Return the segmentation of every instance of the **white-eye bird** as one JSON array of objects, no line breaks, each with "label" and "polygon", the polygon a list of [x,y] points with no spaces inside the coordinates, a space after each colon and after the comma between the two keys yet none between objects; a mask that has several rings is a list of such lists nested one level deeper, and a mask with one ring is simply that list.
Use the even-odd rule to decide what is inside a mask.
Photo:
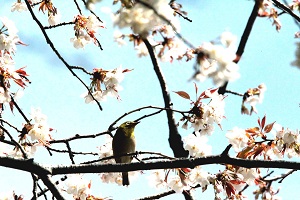
[{"label": "white-eye bird", "polygon": [[[140,122],[127,121],[120,125],[117,130],[116,133],[113,138],[112,144],[113,154],[115,158],[116,163],[131,163],[131,162],[133,158],[132,156],[120,156],[122,155],[135,152],[136,141],[135,140],[134,132],[135,126]],[[123,186],[128,185],[129,185],[129,183],[128,172],[122,172],[122,182]]]}]

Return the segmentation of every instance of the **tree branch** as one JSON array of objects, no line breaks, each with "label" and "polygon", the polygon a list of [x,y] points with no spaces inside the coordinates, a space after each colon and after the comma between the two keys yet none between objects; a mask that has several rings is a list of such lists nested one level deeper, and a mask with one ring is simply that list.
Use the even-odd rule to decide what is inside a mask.
[{"label": "tree branch", "polygon": [[300,22],[300,17],[296,14],[288,7],[279,1],[277,0],[272,0],[274,5],[290,15],[298,22]]},{"label": "tree branch", "polygon": [[124,164],[103,164],[81,165],[70,165],[64,166],[62,165],[51,168],[52,175],[68,174],[81,173],[93,173],[116,172],[121,172],[143,170],[164,169],[185,168],[189,168],[193,169],[197,166],[209,165],[214,164],[219,164],[223,165],[228,164],[242,167],[247,168],[268,168],[291,169],[300,170],[300,163],[298,162],[287,161],[279,160],[269,161],[271,160],[252,160],[244,159],[232,158],[224,154],[223,154],[198,158],[178,158],[173,160],[163,161],[147,162]]},{"label": "tree branch", "polygon": [[[256,0],[253,8],[247,23],[240,41],[236,54],[236,58],[233,62],[238,63],[244,52],[245,47],[251,32],[253,26],[258,14],[259,4],[260,0]],[[227,81],[223,86],[219,88],[218,92],[220,93],[218,94],[225,94],[228,83]]]},{"label": "tree branch", "polygon": [[88,91],[88,92],[91,96],[95,102],[96,102],[100,110],[102,110],[102,106],[100,105],[99,101],[95,99],[90,90],[88,87],[78,75],[73,71],[71,67],[60,54],[54,46],[54,45],[50,39],[43,26],[34,13],[28,1],[29,0],[25,0],[25,2],[30,13],[33,19],[37,24],[41,30],[45,38],[47,43],[48,43],[52,50],[63,63],[71,73],[74,76],[79,80]]},{"label": "tree branch", "polygon": [[161,71],[158,63],[152,46],[148,40],[147,39],[143,39],[144,42],[147,48],[150,55],[153,66],[158,79],[160,84],[164,102],[165,106],[168,110],[166,110],[168,122],[169,130],[169,142],[170,146],[173,151],[175,157],[187,157],[188,155],[188,151],[186,151],[183,147],[183,143],[181,139],[181,137],[178,131],[175,120],[173,115],[171,98],[167,88],[166,82],[163,75],[162,71]]}]

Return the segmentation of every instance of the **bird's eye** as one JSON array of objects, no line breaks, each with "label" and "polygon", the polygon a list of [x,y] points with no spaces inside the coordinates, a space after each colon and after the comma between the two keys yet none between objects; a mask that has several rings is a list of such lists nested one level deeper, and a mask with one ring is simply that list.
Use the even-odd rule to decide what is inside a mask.
[{"label": "bird's eye", "polygon": [[126,126],[129,126],[130,124],[130,122],[126,122]]}]

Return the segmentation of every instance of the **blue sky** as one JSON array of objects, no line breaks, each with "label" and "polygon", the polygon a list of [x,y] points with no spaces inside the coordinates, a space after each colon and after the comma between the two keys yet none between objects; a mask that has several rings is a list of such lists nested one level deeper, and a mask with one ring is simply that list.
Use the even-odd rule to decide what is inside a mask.
[{"label": "blue sky", "polygon": [[[18,101],[25,114],[29,114],[31,107],[40,107],[43,113],[47,115],[50,126],[56,129],[53,138],[60,139],[72,136],[76,134],[92,134],[105,131],[114,120],[126,112],[146,105],[164,106],[158,81],[156,77],[149,57],[137,58],[132,44],[122,47],[113,42],[112,34],[115,29],[111,24],[110,17],[100,12],[101,5],[111,5],[104,3],[98,4],[95,10],[106,23],[106,29],[100,29],[98,37],[104,50],[101,51],[91,44],[83,50],[75,50],[69,40],[74,35],[72,26],[67,26],[47,31],[62,56],[72,65],[83,66],[90,71],[95,67],[109,69],[117,68],[121,63],[124,68],[135,69],[131,72],[126,74],[124,81],[120,84],[125,88],[120,93],[122,101],[111,98],[101,104],[104,110],[100,112],[95,104],[85,104],[80,95],[85,92],[85,88],[70,73],[50,49],[37,26],[32,20],[28,12],[20,13],[10,13],[10,5],[15,1],[7,1],[0,9],[0,16],[6,16],[14,21],[19,31],[19,35],[23,42],[30,46],[18,46],[15,58],[17,67],[27,66],[27,71],[32,82],[25,90],[25,95]],[[248,116],[240,115],[241,98],[230,94],[225,100],[226,118],[222,123],[223,131],[216,127],[214,134],[209,138],[209,142],[213,147],[213,153],[220,153],[227,146],[226,132],[236,126],[243,128],[256,126],[257,118],[267,115],[267,122],[275,121],[282,125],[291,129],[299,128],[300,101],[299,84],[299,70],[289,64],[295,59],[295,52],[296,48],[294,34],[298,29],[291,17],[283,14],[280,18],[283,27],[278,33],[268,18],[258,18],[255,23],[244,53],[239,63],[241,78],[229,84],[228,89],[241,93],[262,83],[266,84],[267,90],[263,104],[258,106],[259,113]],[[181,34],[197,47],[203,42],[213,40],[226,30],[231,32],[240,38],[252,9],[254,2],[249,0],[231,1],[216,0],[212,1],[205,0],[201,1],[181,1],[193,23],[181,19]],[[168,135],[165,112],[153,117],[144,119],[136,128],[137,151],[156,151],[172,156],[167,139]],[[142,175],[128,188],[98,183],[99,177],[93,178],[92,190],[97,194],[101,194],[105,197],[113,194],[113,199],[132,199],[159,193],[154,189],[149,188],[145,180],[146,175]],[[194,85],[189,79],[193,73],[193,62],[175,61],[171,63],[160,63],[170,91],[184,90],[194,97]],[[0,172],[1,176],[0,186],[4,191],[14,185],[15,192],[24,194],[26,199],[31,197],[31,187],[32,183],[30,175],[2,168]],[[45,159],[46,151],[42,149],[34,160],[44,164],[65,164],[70,164],[67,155],[56,155]],[[97,151],[96,147],[102,143],[104,139],[100,137],[95,139],[71,143],[76,151]],[[284,180],[280,195],[284,199],[289,199],[293,197],[290,191],[298,187],[295,174]],[[66,21],[71,21],[76,13],[73,5],[69,7],[67,2],[54,1],[53,1]],[[189,102],[172,93],[170,93],[175,109],[189,110],[190,106]],[[18,113],[13,114],[7,109],[3,115],[20,127],[24,122]],[[153,111],[149,110],[145,112],[138,112],[125,118],[124,120],[133,120]],[[203,83],[197,83],[200,91],[213,87],[213,83],[209,80]],[[213,191],[209,190],[202,194],[199,189],[197,200],[205,197],[213,199]],[[89,77],[78,71],[81,78],[89,85]],[[224,169],[224,166],[207,166],[215,171]],[[185,131],[180,129],[181,134],[185,136],[193,130]],[[165,199],[183,198],[179,194]],[[84,158],[77,156],[74,160],[78,163]],[[47,17],[41,14],[37,15],[42,19]],[[130,30],[120,30],[128,34]],[[89,143],[88,147],[81,143]],[[114,194],[114,190],[118,190],[118,194]],[[93,177],[88,174],[87,179]],[[247,193],[251,195],[252,189]],[[175,119],[179,120],[180,116]]]}]

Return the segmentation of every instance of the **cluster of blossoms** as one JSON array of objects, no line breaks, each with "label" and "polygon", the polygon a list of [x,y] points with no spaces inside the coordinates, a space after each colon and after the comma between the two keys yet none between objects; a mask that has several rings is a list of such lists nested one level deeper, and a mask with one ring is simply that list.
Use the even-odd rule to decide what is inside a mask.
[{"label": "cluster of blossoms", "polygon": [[200,184],[204,192],[210,183],[211,178],[212,178],[210,174],[209,174],[200,167],[196,167],[193,169],[186,168],[178,169],[175,171],[178,173],[170,174],[170,170],[157,170],[153,171],[149,177],[148,176],[149,185],[158,189],[169,189],[173,190],[177,193],[181,193],[185,190],[189,190],[199,184]]},{"label": "cluster of blossoms", "polygon": [[88,180],[83,179],[82,175],[76,174],[72,175],[69,175],[66,180],[64,186],[62,186],[62,190],[72,195],[75,200],[95,200],[104,199],[102,198],[96,197],[92,195],[91,194],[91,181],[86,181]]},{"label": "cluster of blossoms", "polygon": [[[175,18],[176,12],[183,15],[186,13],[180,10],[181,5],[174,2],[170,4],[169,2],[164,0],[148,1],[145,0],[137,2],[131,6],[126,7],[126,3],[122,1],[126,8],[121,9],[120,14],[114,16],[115,24],[120,28],[127,27],[131,27],[134,34],[125,35],[118,31],[114,32],[114,40],[120,45],[126,44],[123,38],[128,37],[129,41],[133,41],[138,57],[148,56],[149,54],[148,49],[142,40],[146,37],[157,53],[157,57],[164,62],[171,62],[176,59],[181,60],[185,55],[189,61],[193,56],[192,51],[189,51],[187,47],[183,42],[183,41],[174,36],[180,31],[179,21]],[[164,39],[157,39],[157,35],[162,37]]]},{"label": "cluster of blossoms", "polygon": [[267,17],[273,20],[273,25],[275,25],[277,31],[279,31],[281,28],[281,23],[278,17],[278,15],[277,11],[273,6],[273,2],[270,0],[261,0],[260,3],[258,12],[258,16],[261,17]]},{"label": "cluster of blossoms", "polygon": [[[265,90],[266,92],[266,87],[264,83],[262,83],[256,88],[250,88],[244,93],[242,103],[241,112],[242,114],[246,114],[251,115],[253,111],[254,112],[257,113],[256,104],[261,103],[262,103],[264,96]],[[250,113],[249,111],[244,105],[245,103],[249,103],[251,107]]]},{"label": "cluster of blossoms", "polygon": [[32,107],[31,112],[31,118],[33,122],[33,124],[31,125],[25,125],[26,128],[28,132],[28,134],[26,135],[30,136],[32,142],[37,141],[42,144],[44,145],[48,145],[48,142],[52,140],[51,134],[50,133],[53,129],[49,127],[47,120],[47,116],[41,112],[42,111],[38,108],[34,109]]},{"label": "cluster of blossoms", "polygon": [[[101,160],[102,158],[101,163],[110,164],[115,164],[115,160],[113,159],[106,159],[104,158],[113,156],[112,143],[112,139],[110,136],[105,143],[105,144],[99,147],[100,152],[99,153],[99,157]],[[101,173],[100,175],[102,182],[107,183],[116,183],[116,184],[121,186],[122,184],[122,174],[120,173]],[[138,171],[128,172],[129,178],[130,180],[134,180],[137,176],[140,173],[136,172]]]},{"label": "cluster of blossoms", "polygon": [[85,46],[85,45],[91,42],[94,42],[94,44],[98,45],[97,40],[95,36],[95,34],[99,28],[104,27],[104,25],[96,16],[92,15],[91,15],[88,17],[86,17],[82,15],[77,15],[74,20],[75,26],[74,24],[75,37],[70,39],[70,40],[73,44],[73,46],[77,49],[86,47]]},{"label": "cluster of blossoms", "polygon": [[16,44],[24,44],[20,40],[17,34],[18,30],[17,29],[12,21],[5,17],[0,17],[0,21],[3,25],[0,29],[0,102],[1,108],[4,103],[11,103],[11,96],[17,98],[21,96],[22,92],[23,91],[19,90],[15,93],[11,93],[9,90],[11,85],[10,82],[11,79],[23,89],[27,85],[24,83],[28,81],[27,77],[28,75],[24,69],[24,67],[16,70],[15,67],[15,63],[12,56],[16,54]]},{"label": "cluster of blossoms", "polygon": [[[43,114],[42,114],[40,109],[32,109],[31,112],[31,121],[34,123],[29,124],[25,124],[19,136],[20,137],[19,141],[20,147],[21,145],[22,151],[20,148],[16,146],[15,148],[11,149],[11,147],[7,145],[0,147],[0,155],[9,156],[16,158],[23,158],[25,152],[29,157],[33,157],[37,149],[37,146],[47,146],[52,139],[52,138],[50,133],[53,129],[48,126],[47,121],[47,116]],[[29,135],[30,139],[29,141],[27,136]]]},{"label": "cluster of blossoms", "polygon": [[233,81],[241,77],[238,71],[239,67],[234,61],[236,58],[235,48],[237,38],[232,33],[228,32],[223,32],[220,37],[219,45],[215,42],[207,42],[203,43],[201,47],[196,50],[198,53],[197,61],[199,65],[199,68],[197,72],[194,76],[195,79],[203,82],[208,78],[212,78],[215,85],[219,86],[223,85],[226,81]]},{"label": "cluster of blossoms", "polygon": [[119,14],[115,16],[114,23],[120,28],[130,27],[134,33],[139,35],[144,38],[149,35],[149,32],[153,30],[157,26],[168,23],[167,20],[175,26],[178,31],[179,27],[179,23],[173,15],[174,11],[169,5],[169,1],[165,0],[156,0],[152,1],[146,0],[142,0],[135,4],[130,7],[130,6],[125,7],[121,10]]},{"label": "cluster of blossoms", "polygon": [[[221,128],[221,122],[224,117],[224,107],[225,105],[224,100],[225,96],[218,94],[217,89],[208,89],[200,94],[196,102],[192,101],[193,107],[190,111],[188,116],[184,116],[180,121],[184,121],[182,128],[187,129],[189,122],[194,129],[195,133],[201,136],[207,135],[211,135],[214,130],[214,122]],[[190,100],[190,96],[184,91],[174,92],[182,97]],[[203,103],[204,99],[209,99],[209,103]],[[197,92],[197,87],[196,90]]]},{"label": "cluster of blossoms", "polygon": [[[258,122],[259,126],[253,128],[243,129],[235,127],[235,128],[227,133],[226,136],[228,138],[229,142],[237,153],[239,158],[249,159],[253,159],[260,155],[263,156],[264,159],[271,160],[275,158],[282,158],[286,154],[289,158],[296,157],[300,156],[300,150],[299,133],[300,132],[282,128],[279,124],[275,124],[275,122],[265,125],[266,117],[264,116],[261,121],[259,118]],[[273,132],[273,136],[272,139],[268,139],[267,136],[270,132]],[[261,140],[257,142],[256,141],[259,137]],[[275,130],[274,132],[273,127]]]},{"label": "cluster of blossoms", "polygon": [[153,187],[160,189],[171,189],[178,193],[181,193],[185,190],[189,190],[195,186],[200,185],[203,193],[207,189],[208,185],[212,184],[214,188],[216,197],[215,199],[223,199],[219,196],[224,193],[228,198],[235,199],[241,199],[241,194],[237,193],[240,191],[247,185],[253,185],[259,178],[259,174],[257,170],[253,169],[248,169],[240,167],[227,166],[227,169],[214,175],[208,173],[199,166],[192,169],[187,168],[181,169],[177,169],[177,173],[171,175],[169,170],[155,170],[148,178],[149,184]]},{"label": "cluster of blossoms", "polygon": [[[152,35],[147,38],[151,45],[157,53],[157,57],[163,62],[171,62],[174,60],[182,60],[185,56],[187,61],[194,57],[193,51],[189,50],[186,46],[181,40],[174,36],[174,32],[170,25],[163,25],[154,28]],[[123,34],[119,31],[114,31],[114,41],[118,43],[118,44],[122,46],[126,44],[124,38],[127,37],[129,38],[129,41],[133,41],[136,52],[138,57],[143,57],[149,55],[148,49],[142,39],[139,35],[129,34],[127,35]],[[154,37],[158,32],[162,34],[159,35],[163,36],[163,40],[157,39]]]},{"label": "cluster of blossoms", "polygon": [[[202,157],[206,156],[211,155],[212,150],[211,146],[207,144],[208,138],[205,136],[210,136],[214,130],[214,123],[221,127],[221,122],[224,117],[224,108],[225,104],[223,99],[225,99],[223,95],[218,94],[217,89],[210,89],[203,92],[198,98],[196,102],[192,102],[194,106],[190,111],[188,115],[183,117],[180,121],[184,121],[182,128],[187,129],[190,123],[192,128],[193,126],[194,132],[190,134],[184,138],[184,148],[189,151],[189,157]],[[186,92],[180,91],[176,93],[182,97],[190,100],[190,96]],[[209,99],[209,103],[204,103],[204,99]]]},{"label": "cluster of blossoms", "polygon": [[241,167],[235,166],[227,165],[225,170],[214,175],[211,182],[214,188],[215,192],[215,199],[219,200],[223,199],[220,197],[223,195],[227,196],[227,199],[247,199],[247,197],[242,194],[242,191],[246,185],[253,185],[257,183],[260,179],[259,170],[253,169],[249,169]]},{"label": "cluster of blossoms", "polygon": [[[40,12],[41,10],[44,14],[46,10],[47,12],[48,10],[48,23],[51,25],[55,25],[59,23],[60,19],[60,15],[58,12],[56,6],[55,8],[51,0],[45,0],[41,1],[35,0],[31,0],[28,2],[32,5],[37,3],[40,4],[39,9]],[[20,12],[27,11],[27,7],[25,3],[20,0],[19,0],[13,4],[11,10],[12,12],[16,11]]]},{"label": "cluster of blossoms", "polygon": [[[35,122],[34,123],[30,124],[25,124],[22,130],[22,132],[19,136],[20,138],[19,142],[22,148],[29,157],[33,157],[37,149],[37,146],[49,146],[49,141],[53,140],[50,133],[53,129],[49,127],[47,123],[47,119],[46,115],[42,114],[40,109],[32,109],[31,112],[31,121]],[[16,147],[10,152],[6,153],[7,156],[11,156],[17,158],[23,158],[23,153],[20,149]],[[28,140],[27,136],[29,136],[31,140]]]},{"label": "cluster of blossoms", "polygon": [[[123,70],[121,66],[111,71],[100,69],[102,68],[96,69],[96,67],[93,71],[93,75],[91,84],[91,88],[90,90],[93,96],[92,97],[90,93],[84,95],[85,101],[86,103],[90,103],[94,100],[93,97],[97,100],[102,101],[106,100],[106,96],[111,96],[116,98],[120,100],[120,96],[119,96],[118,92],[123,89],[120,85],[120,84],[124,78],[124,73],[132,70],[126,69]],[[100,88],[103,84],[105,88],[105,89]]]}]

